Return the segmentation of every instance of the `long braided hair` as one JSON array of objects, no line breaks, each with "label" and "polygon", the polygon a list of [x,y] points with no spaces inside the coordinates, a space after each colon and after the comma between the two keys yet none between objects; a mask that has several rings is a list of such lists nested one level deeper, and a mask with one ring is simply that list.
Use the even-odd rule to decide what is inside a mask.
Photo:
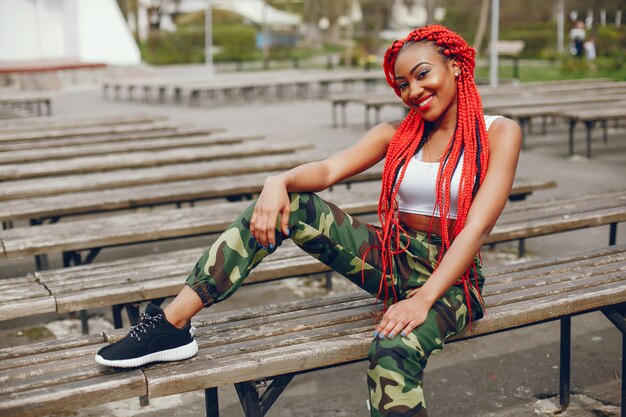
[{"label": "long braided hair", "polygon": [[[489,146],[480,97],[474,80],[475,52],[459,35],[440,25],[431,25],[413,30],[406,38],[394,42],[387,51],[384,58],[384,70],[387,81],[397,95],[402,94],[395,81],[395,61],[403,46],[419,43],[430,44],[441,54],[444,60],[455,59],[459,65],[460,75],[456,78],[457,90],[457,122],[455,131],[443,154],[437,177],[436,202],[429,230],[432,230],[433,220],[438,210],[440,218],[442,243],[435,267],[440,263],[443,256],[464,226],[471,203],[486,174],[489,151]],[[378,212],[381,228],[378,236],[382,253],[382,270],[385,278],[395,284],[393,257],[405,250],[400,239],[403,229],[398,219],[397,194],[409,161],[426,142],[425,122],[416,111],[411,110],[399,127],[391,141],[386,154]],[[463,162],[459,187],[456,224],[450,234],[448,225],[450,210],[450,186],[452,178],[461,158]],[[472,269],[477,268],[473,262],[456,283],[463,286],[471,319],[469,285],[479,285],[471,282]],[[390,296],[388,286],[381,281],[378,297],[387,301]],[[395,285],[391,285],[394,301],[396,301]]]}]

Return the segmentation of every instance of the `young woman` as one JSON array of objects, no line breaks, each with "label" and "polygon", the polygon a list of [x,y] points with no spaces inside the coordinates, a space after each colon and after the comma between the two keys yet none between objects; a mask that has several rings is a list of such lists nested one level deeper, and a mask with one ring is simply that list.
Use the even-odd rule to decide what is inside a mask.
[{"label": "young woman", "polygon": [[[520,149],[521,133],[516,123],[501,117],[484,116],[473,76],[475,51],[460,37],[445,27],[433,25],[414,30],[404,39],[394,42],[385,55],[384,70],[389,84],[411,110],[401,123],[382,123],[370,130],[357,144],[325,160],[306,164],[267,179],[259,198],[202,255],[179,295],[163,310],[150,304],[139,322],[123,340],[99,350],[96,362],[115,367],[132,367],[155,361],[185,359],[198,352],[189,321],[197,312],[229,297],[258,263],[288,237],[313,256],[385,302],[388,307],[377,325],[369,354],[368,383],[373,416],[426,416],[422,383],[423,371],[430,353],[443,347],[444,341],[483,315],[481,263],[477,254],[504,207],[511,190]],[[312,193],[329,187],[376,164],[386,157],[379,208],[380,227],[362,223]]]}]

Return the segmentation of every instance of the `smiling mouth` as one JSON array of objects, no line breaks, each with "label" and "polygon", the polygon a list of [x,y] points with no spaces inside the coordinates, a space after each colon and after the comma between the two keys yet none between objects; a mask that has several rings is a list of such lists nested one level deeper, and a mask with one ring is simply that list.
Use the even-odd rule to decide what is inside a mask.
[{"label": "smiling mouth", "polygon": [[432,95],[427,98],[421,101],[416,103],[417,107],[420,108],[427,106],[432,100],[434,97],[434,95]]}]

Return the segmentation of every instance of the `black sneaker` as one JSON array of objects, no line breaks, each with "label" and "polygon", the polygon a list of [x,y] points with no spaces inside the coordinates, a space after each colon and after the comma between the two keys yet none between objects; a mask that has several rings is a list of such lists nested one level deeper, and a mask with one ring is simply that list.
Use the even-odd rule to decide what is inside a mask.
[{"label": "black sneaker", "polygon": [[161,308],[149,303],[145,312],[141,314],[139,323],[133,327],[126,337],[116,343],[103,347],[96,353],[95,361],[100,364],[115,367],[136,367],[153,362],[182,360],[195,356],[199,348],[193,337],[195,330],[189,323],[182,329],[177,328],[167,321]]}]

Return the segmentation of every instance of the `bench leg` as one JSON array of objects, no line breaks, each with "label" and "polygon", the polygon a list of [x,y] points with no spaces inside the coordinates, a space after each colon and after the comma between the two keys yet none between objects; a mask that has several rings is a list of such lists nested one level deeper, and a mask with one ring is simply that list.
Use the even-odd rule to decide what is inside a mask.
[{"label": "bench leg", "polygon": [[526,149],[526,138],[528,134],[528,130],[529,118],[525,117],[522,117],[518,118],[522,135],[522,141],[521,146],[522,150]]},{"label": "bench leg", "polygon": [[325,273],[325,289],[328,291],[332,290],[332,271],[329,271]]},{"label": "bench leg", "polygon": [[622,334],[622,348],[621,385],[621,417],[626,417],[626,385],[623,378],[626,376],[626,310],[619,311],[619,308],[610,307],[610,308],[601,309],[603,313]]},{"label": "bench leg", "polygon": [[49,269],[49,264],[47,254],[41,254],[35,256],[35,260],[36,266],[37,271],[40,271]]},{"label": "bench leg", "polygon": [[610,226],[609,242],[609,246],[612,246],[616,244],[617,232],[617,223],[611,223]]},{"label": "bench leg", "polygon": [[263,394],[259,398],[259,389],[266,384],[265,380],[257,381],[250,381],[234,384],[241,403],[244,413],[246,417],[263,417],[269,410],[273,404],[291,381],[295,375],[292,374],[275,377],[272,381]]},{"label": "bench leg", "polygon": [[524,238],[520,238],[518,242],[518,258],[521,258],[525,256],[525,240]]},{"label": "bench leg", "polygon": [[244,413],[246,417],[263,417],[258,390],[255,381],[249,381],[251,382],[236,383],[235,387],[243,409]]},{"label": "bench leg", "polygon": [[559,392],[560,404],[564,409],[569,405],[570,397],[570,372],[571,330],[571,317],[568,316],[561,319],[560,353],[560,387]]},{"label": "bench leg", "polygon": [[569,156],[573,156],[574,152],[574,133],[575,127],[577,122],[574,120],[570,120],[569,133]]},{"label": "bench leg", "polygon": [[205,401],[206,417],[219,417],[218,389],[215,387],[213,388],[205,389]]},{"label": "bench leg", "polygon": [[83,335],[85,335],[89,334],[89,327],[87,310],[82,309],[84,310],[80,310],[81,330]]},{"label": "bench leg", "polygon": [[118,329],[123,327],[123,323],[122,319],[121,312],[124,307],[124,304],[116,304],[111,307],[112,311],[113,320],[114,328]]},{"label": "bench leg", "polygon": [[592,122],[585,122],[585,125],[587,133],[587,150],[586,154],[587,158],[591,158],[591,150],[592,134],[592,130],[595,125],[595,122],[591,121]]}]

